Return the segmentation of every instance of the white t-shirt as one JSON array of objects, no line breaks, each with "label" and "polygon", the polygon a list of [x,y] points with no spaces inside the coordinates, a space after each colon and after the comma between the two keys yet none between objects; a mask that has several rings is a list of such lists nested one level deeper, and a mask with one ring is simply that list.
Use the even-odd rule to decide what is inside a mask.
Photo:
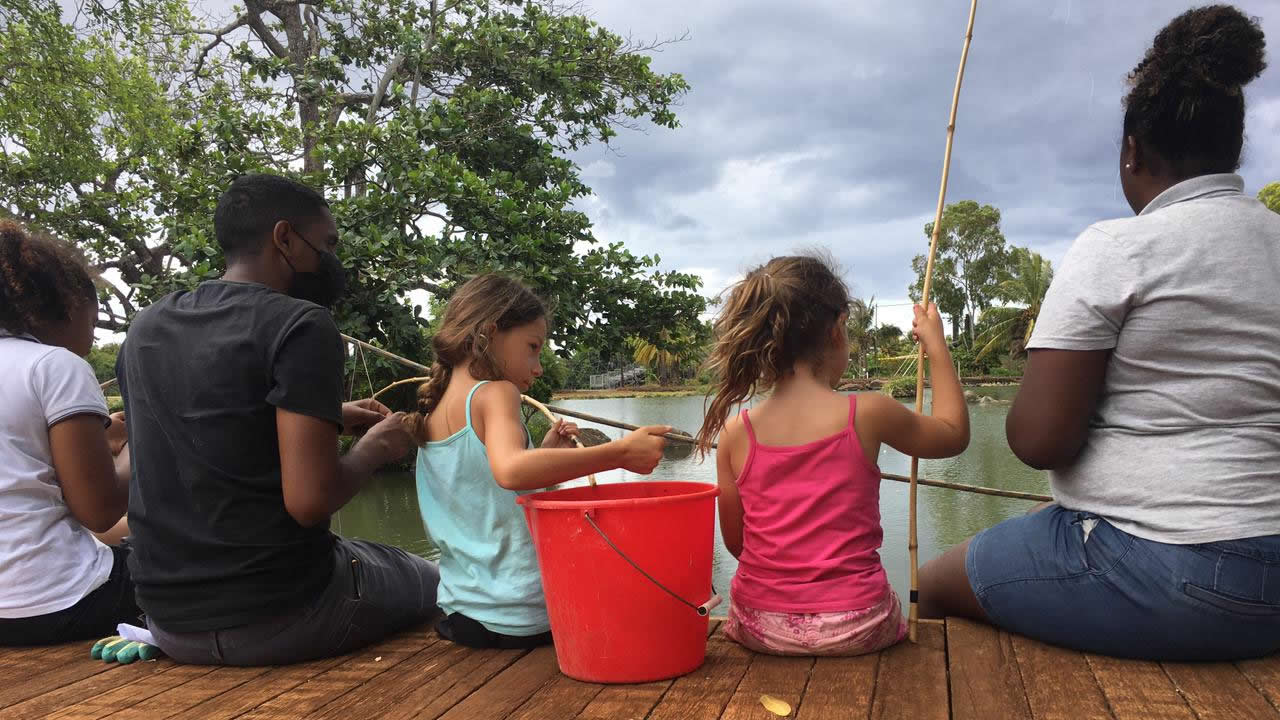
[{"label": "white t-shirt", "polygon": [[1242,192],[1243,182],[1237,175],[1208,175],[1185,181],[1166,190],[1136,217],[1098,223],[1084,232],[1069,250],[1049,290],[1028,347],[1069,350],[1112,350],[1102,390],[1082,452],[1072,465],[1051,473],[1054,497],[1066,508],[1100,514],[1128,533],[1159,542],[1188,544],[1280,534],[1280,304],[1276,291],[1280,268],[1280,216]]},{"label": "white t-shirt", "polygon": [[113,563],[112,552],[74,518],[65,502],[52,462],[48,428],[60,421],[81,414],[99,415],[106,421],[109,411],[89,363],[64,348],[41,344],[29,336],[15,336],[0,329],[0,618],[23,618],[48,614],[73,606],[108,579]]}]

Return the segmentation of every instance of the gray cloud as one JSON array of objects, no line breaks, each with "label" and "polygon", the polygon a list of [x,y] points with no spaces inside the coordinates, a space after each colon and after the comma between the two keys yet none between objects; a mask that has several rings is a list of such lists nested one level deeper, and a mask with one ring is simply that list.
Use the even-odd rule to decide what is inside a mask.
[{"label": "gray cloud", "polygon": [[[694,87],[679,109],[681,129],[625,133],[609,148],[593,147],[578,154],[597,196],[583,204],[604,240],[621,240],[638,253],[659,253],[668,269],[694,268],[705,274],[713,292],[750,264],[799,247],[824,245],[832,250],[860,294],[902,298],[912,277],[909,258],[924,249],[923,225],[933,217],[950,98],[968,7],[963,3],[798,0],[791,3],[592,0],[592,14],[606,28],[642,39],[691,33],[688,41],[667,47],[653,59],[656,70],[683,73]],[[1058,0],[980,5],[959,114],[948,201],[974,199],[1002,209],[1006,237],[1059,259],[1075,235],[1092,222],[1131,213],[1118,190],[1116,171],[1124,79],[1162,25],[1195,2]],[[1242,173],[1251,190],[1280,177],[1280,149],[1270,140],[1280,128],[1280,68],[1250,86],[1249,141]],[[1280,39],[1280,11],[1264,0],[1238,2],[1238,7],[1261,16],[1267,34]]]}]

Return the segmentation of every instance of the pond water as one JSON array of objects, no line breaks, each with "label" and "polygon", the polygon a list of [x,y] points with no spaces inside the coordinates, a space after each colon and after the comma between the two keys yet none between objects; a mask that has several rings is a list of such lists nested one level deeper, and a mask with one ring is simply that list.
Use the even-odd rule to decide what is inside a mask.
[{"label": "pond water", "polygon": [[[1021,464],[1006,446],[1004,427],[1008,406],[1004,404],[970,405],[971,443],[966,453],[951,459],[921,461],[920,477],[1029,492],[1048,493],[1048,475]],[[386,542],[431,559],[439,555],[422,528],[412,474],[406,473],[383,474],[333,518],[332,529],[342,535]],[[1030,509],[1030,502],[921,486],[918,494],[920,560],[922,564],[973,533]],[[639,425],[670,424],[691,433],[699,427],[704,406],[701,396],[557,401],[559,406]],[[880,555],[893,586],[905,602],[909,585],[909,559],[907,547],[908,486],[886,480],[881,486],[881,513],[885,539]],[[714,460],[702,462],[692,459],[664,460],[650,477],[640,476],[618,470],[597,476],[600,483],[647,479],[715,483]],[[723,548],[717,528],[713,578],[714,586],[725,595],[737,561]],[[878,462],[883,471],[907,476],[911,459],[885,446]],[[981,393],[1011,399],[1016,387],[984,388]],[[613,438],[621,437],[623,431],[581,422],[583,427],[596,427]]]}]

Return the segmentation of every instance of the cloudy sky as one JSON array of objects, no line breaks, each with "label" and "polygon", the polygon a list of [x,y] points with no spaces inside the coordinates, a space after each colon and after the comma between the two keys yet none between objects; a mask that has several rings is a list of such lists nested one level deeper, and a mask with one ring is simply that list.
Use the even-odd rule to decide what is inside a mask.
[{"label": "cloudy sky", "polygon": [[[591,15],[606,28],[642,40],[690,36],[653,57],[656,71],[682,73],[693,87],[678,110],[680,129],[624,133],[609,147],[595,146],[575,156],[596,195],[583,204],[603,241],[623,241],[636,253],[659,253],[665,268],[697,272],[712,294],[772,255],[817,245],[832,250],[857,295],[880,300],[882,321],[907,321],[906,291],[913,278],[909,260],[928,246],[922,228],[934,215],[950,99],[969,5],[962,0],[790,0],[587,0]],[[1169,18],[1198,4],[1184,0],[988,0],[980,4],[959,112],[948,201],[971,199],[999,207],[1008,241],[1038,250],[1057,263],[1078,232],[1096,220],[1132,214],[1118,188],[1117,157],[1125,77]],[[1249,88],[1244,177],[1250,193],[1280,176],[1280,63],[1273,52],[1273,67]],[[1235,4],[1260,19],[1273,47],[1280,47],[1280,2],[1247,0]]]}]

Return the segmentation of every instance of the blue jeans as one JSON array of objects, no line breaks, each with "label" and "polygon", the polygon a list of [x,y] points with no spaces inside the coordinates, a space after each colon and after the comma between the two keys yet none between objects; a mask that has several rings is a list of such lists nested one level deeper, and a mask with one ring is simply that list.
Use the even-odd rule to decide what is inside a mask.
[{"label": "blue jeans", "polygon": [[1182,661],[1234,660],[1280,653],[1280,535],[1193,545],[1172,545],[1136,538],[1093,514],[1068,510],[1054,504],[1037,513],[1009,520],[974,536],[966,556],[966,569],[971,588],[994,625],[1059,646],[1118,657]]}]

